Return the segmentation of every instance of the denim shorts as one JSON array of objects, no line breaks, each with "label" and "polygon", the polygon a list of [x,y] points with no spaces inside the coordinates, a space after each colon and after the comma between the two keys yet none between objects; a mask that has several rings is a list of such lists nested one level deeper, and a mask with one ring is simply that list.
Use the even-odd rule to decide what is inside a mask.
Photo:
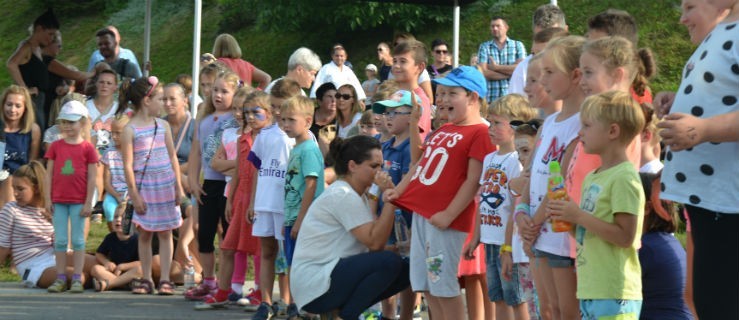
[{"label": "denim shorts", "polygon": [[[534,253],[535,257],[540,258],[546,258],[548,263],[547,263],[550,268],[566,268],[574,266],[574,259],[569,257],[557,255],[546,252],[539,250],[534,249]],[[537,259],[537,267],[539,264],[539,259]]]},{"label": "denim shorts", "polygon": [[607,299],[586,299],[580,301],[581,318],[584,320],[600,320],[604,319],[611,320],[638,320],[640,316],[640,312],[642,304],[642,300],[629,300]]},{"label": "denim shorts", "polygon": [[524,292],[519,277],[518,264],[514,263],[511,272],[511,281],[506,281],[502,274],[502,267],[499,255],[501,246],[490,244],[484,244],[487,269],[486,273],[488,288],[489,299],[494,302],[501,301],[505,301],[508,306],[517,306],[524,302]]}]

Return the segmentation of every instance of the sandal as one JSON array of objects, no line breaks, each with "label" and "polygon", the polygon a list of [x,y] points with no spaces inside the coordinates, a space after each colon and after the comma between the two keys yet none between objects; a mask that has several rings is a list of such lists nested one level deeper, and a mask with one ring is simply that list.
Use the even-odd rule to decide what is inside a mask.
[{"label": "sandal", "polygon": [[136,279],[136,283],[132,288],[132,293],[135,294],[152,294],[154,285],[153,285],[152,281],[144,279],[138,279],[137,281]]},{"label": "sandal", "polygon": [[172,282],[164,280],[163,280],[159,282],[158,294],[161,295],[173,295],[175,286]]},{"label": "sandal", "polygon": [[98,280],[97,278],[93,278],[93,283],[95,291],[100,292],[105,291],[108,289],[109,285],[109,281],[104,279],[102,280]]}]

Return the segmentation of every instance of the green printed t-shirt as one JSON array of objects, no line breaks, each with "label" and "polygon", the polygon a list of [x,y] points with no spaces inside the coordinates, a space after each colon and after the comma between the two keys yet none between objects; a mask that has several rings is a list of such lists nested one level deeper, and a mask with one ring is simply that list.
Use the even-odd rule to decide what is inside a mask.
[{"label": "green printed t-shirt", "polygon": [[284,208],[285,216],[285,226],[293,226],[297,218],[305,190],[305,177],[316,177],[316,190],[313,199],[317,198],[324,190],[324,162],[323,157],[317,144],[314,140],[310,139],[295,146],[292,150],[289,157],[286,174],[285,193],[285,204]]},{"label": "green printed t-shirt", "polygon": [[586,299],[609,299],[642,300],[641,271],[638,255],[638,249],[642,232],[642,225],[644,213],[645,197],[638,172],[630,162],[626,161],[601,172],[595,171],[587,175],[583,182],[581,202],[581,209],[608,223],[614,223],[615,213],[622,213],[637,215],[636,235],[631,246],[627,248],[621,248],[597,236],[578,225],[576,230],[577,252],[577,298],[581,300]]}]

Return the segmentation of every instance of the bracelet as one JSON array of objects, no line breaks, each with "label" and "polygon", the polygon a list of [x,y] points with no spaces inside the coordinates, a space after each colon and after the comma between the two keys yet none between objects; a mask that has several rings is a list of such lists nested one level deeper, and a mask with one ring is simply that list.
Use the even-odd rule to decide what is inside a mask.
[{"label": "bracelet", "polygon": [[505,244],[501,246],[500,252],[503,253],[507,253],[505,252],[512,253],[512,246],[510,245]]},{"label": "bracelet", "polygon": [[514,222],[517,222],[517,219],[519,215],[524,214],[528,216],[529,215],[530,207],[528,204],[524,203],[519,203],[515,208],[514,218]]}]

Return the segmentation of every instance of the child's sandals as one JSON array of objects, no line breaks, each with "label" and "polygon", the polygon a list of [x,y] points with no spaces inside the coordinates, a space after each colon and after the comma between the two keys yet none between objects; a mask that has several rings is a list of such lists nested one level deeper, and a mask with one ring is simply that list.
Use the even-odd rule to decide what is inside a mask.
[{"label": "child's sandals", "polygon": [[93,282],[95,291],[99,292],[106,291],[109,287],[109,281],[105,279],[101,280],[97,280],[99,279],[93,277]]},{"label": "child's sandals", "polygon": [[154,285],[152,281],[144,279],[135,279],[132,283],[132,293],[135,294],[152,294],[153,292]]},{"label": "child's sandals", "polygon": [[161,295],[173,295],[174,293],[175,286],[172,282],[164,280],[163,280],[159,282],[158,294]]}]

